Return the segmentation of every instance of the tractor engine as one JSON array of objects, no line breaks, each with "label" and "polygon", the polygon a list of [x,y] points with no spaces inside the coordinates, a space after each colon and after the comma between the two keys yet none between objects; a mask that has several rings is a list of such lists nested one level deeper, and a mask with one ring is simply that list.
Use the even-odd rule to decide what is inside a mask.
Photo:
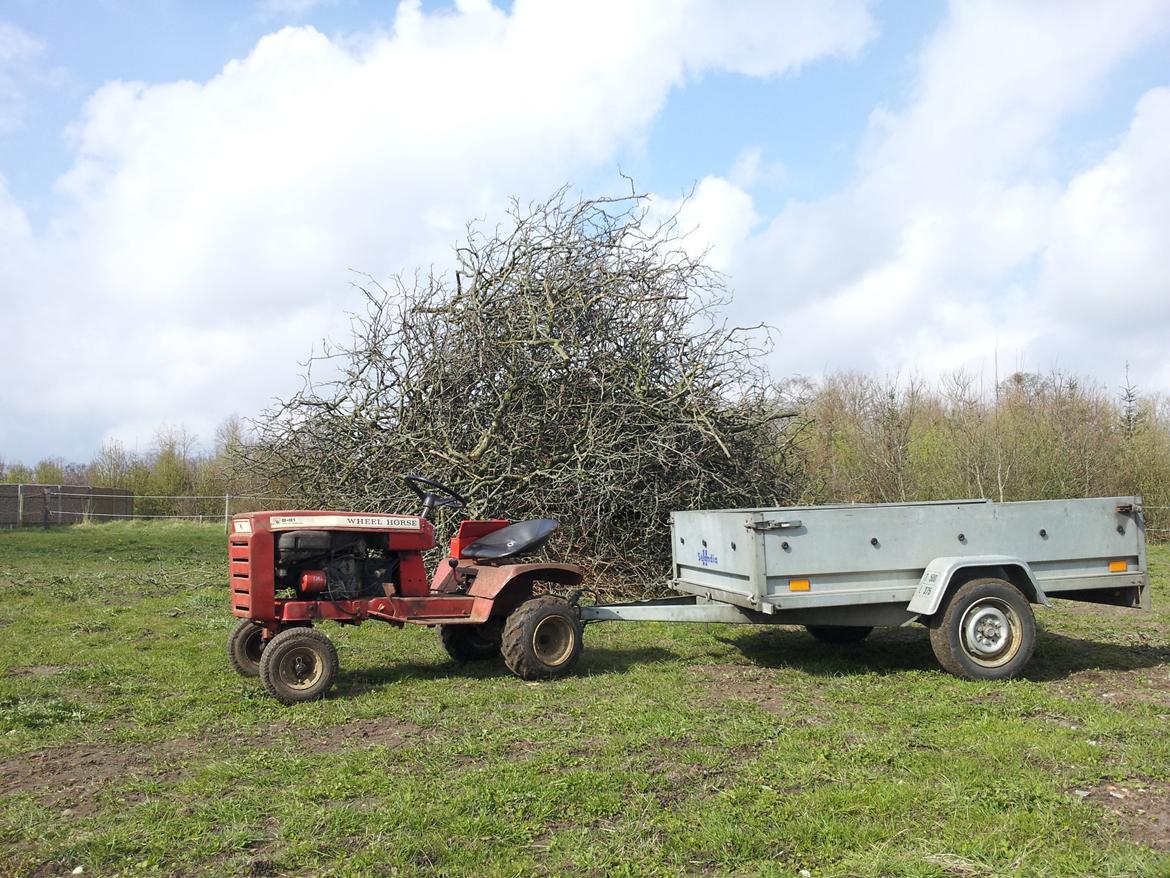
[{"label": "tractor engine", "polygon": [[346,600],[380,596],[384,595],[383,584],[397,582],[397,553],[388,550],[388,538],[386,534],[317,530],[298,530],[281,533],[275,547],[275,585],[277,589],[290,589],[296,597],[321,600]]}]

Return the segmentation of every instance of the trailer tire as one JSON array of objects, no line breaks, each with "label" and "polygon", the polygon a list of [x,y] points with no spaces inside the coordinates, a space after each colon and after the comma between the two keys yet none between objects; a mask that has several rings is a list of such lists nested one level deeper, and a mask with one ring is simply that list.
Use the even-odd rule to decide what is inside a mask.
[{"label": "trailer tire", "polygon": [[260,673],[260,661],[265,645],[263,639],[264,627],[249,619],[241,619],[228,637],[227,650],[230,665],[239,675],[247,677],[257,677]]},{"label": "trailer tire", "polygon": [[542,595],[523,602],[508,616],[503,630],[502,651],[505,662],[510,670],[524,680],[552,679],[568,674],[579,659],[582,647],[583,628],[575,608],[564,598],[551,595]]},{"label": "trailer tire", "polygon": [[260,675],[265,687],[277,700],[286,705],[319,699],[333,686],[339,667],[339,660],[335,646],[325,634],[310,627],[297,627],[282,631],[272,638],[261,654]]},{"label": "trailer tire", "polygon": [[965,583],[946,596],[942,609],[929,621],[931,644],[938,662],[944,669],[958,677],[974,680],[994,680],[1011,678],[1019,673],[1031,658],[1035,646],[1036,628],[1031,605],[1022,592],[1010,583],[998,578],[980,578]]},{"label": "trailer tire", "polygon": [[448,654],[454,661],[462,663],[494,659],[501,654],[502,626],[499,621],[494,619],[482,624],[450,624],[438,626],[441,643]]},{"label": "trailer tire", "polygon": [[837,645],[842,645],[858,643],[868,637],[873,630],[873,626],[810,625],[805,625],[807,632],[816,639],[825,643]]}]

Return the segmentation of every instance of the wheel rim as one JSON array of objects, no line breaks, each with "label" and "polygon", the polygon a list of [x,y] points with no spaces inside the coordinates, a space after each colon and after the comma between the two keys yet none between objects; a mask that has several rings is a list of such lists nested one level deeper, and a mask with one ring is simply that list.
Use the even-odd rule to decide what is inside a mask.
[{"label": "wheel rim", "polygon": [[291,689],[300,691],[312,688],[324,675],[324,663],[313,648],[302,646],[292,648],[281,658],[278,668],[278,675],[281,682]]},{"label": "wheel rim", "polygon": [[532,643],[534,655],[546,666],[554,667],[563,664],[571,655],[575,642],[575,630],[569,621],[560,616],[548,616],[538,622],[533,631]]},{"label": "wheel rim", "polygon": [[1019,634],[1021,624],[1019,614],[1006,602],[996,599],[986,599],[972,604],[964,613],[960,623],[960,633],[963,649],[974,662],[986,667],[1000,667],[1011,661],[1019,652],[1021,641]]}]

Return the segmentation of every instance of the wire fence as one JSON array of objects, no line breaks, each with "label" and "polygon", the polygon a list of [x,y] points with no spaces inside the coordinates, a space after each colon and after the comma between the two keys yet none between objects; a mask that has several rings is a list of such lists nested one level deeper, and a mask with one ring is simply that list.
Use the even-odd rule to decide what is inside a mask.
[{"label": "wire fence", "polygon": [[313,508],[320,504],[306,498],[257,494],[145,495],[118,489],[94,489],[75,486],[0,485],[0,528],[37,526],[48,527],[56,525],[136,519],[185,521],[230,524],[231,516],[245,512]]},{"label": "wire fence", "polygon": [[[143,495],[117,489],[90,489],[74,486],[64,488],[36,485],[0,485],[0,527],[43,526],[119,520],[163,520],[220,523],[228,529],[232,515],[248,512],[317,508],[320,502],[300,497],[250,494],[194,495]],[[1145,531],[1152,540],[1159,542],[1170,541],[1170,526],[1151,526],[1148,514]],[[1160,525],[1170,519],[1170,505],[1143,504],[1144,513],[1154,512],[1154,520]]]}]

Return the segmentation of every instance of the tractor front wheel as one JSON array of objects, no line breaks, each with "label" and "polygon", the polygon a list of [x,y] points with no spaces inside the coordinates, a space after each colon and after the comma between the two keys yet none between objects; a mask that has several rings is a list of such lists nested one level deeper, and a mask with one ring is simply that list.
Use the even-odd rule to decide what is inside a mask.
[{"label": "tractor front wheel", "polygon": [[521,678],[527,680],[550,679],[563,676],[570,672],[580,657],[583,631],[577,612],[563,597],[544,595],[526,601],[518,606],[508,617],[503,630],[502,651],[507,667]]},{"label": "tractor front wheel", "polygon": [[282,631],[272,638],[262,652],[259,666],[261,679],[270,693],[284,705],[314,700],[323,696],[333,686],[339,667],[339,660],[335,646],[325,634],[312,628],[298,627]]},{"label": "tractor front wheel", "polygon": [[498,620],[493,619],[481,624],[447,624],[439,626],[439,633],[442,645],[450,657],[457,662],[464,662],[490,660],[499,656],[501,651],[502,626]]},{"label": "tractor front wheel", "polygon": [[227,650],[231,667],[242,676],[255,677],[260,675],[260,661],[265,644],[263,640],[264,627],[248,619],[241,619],[229,636]]}]

